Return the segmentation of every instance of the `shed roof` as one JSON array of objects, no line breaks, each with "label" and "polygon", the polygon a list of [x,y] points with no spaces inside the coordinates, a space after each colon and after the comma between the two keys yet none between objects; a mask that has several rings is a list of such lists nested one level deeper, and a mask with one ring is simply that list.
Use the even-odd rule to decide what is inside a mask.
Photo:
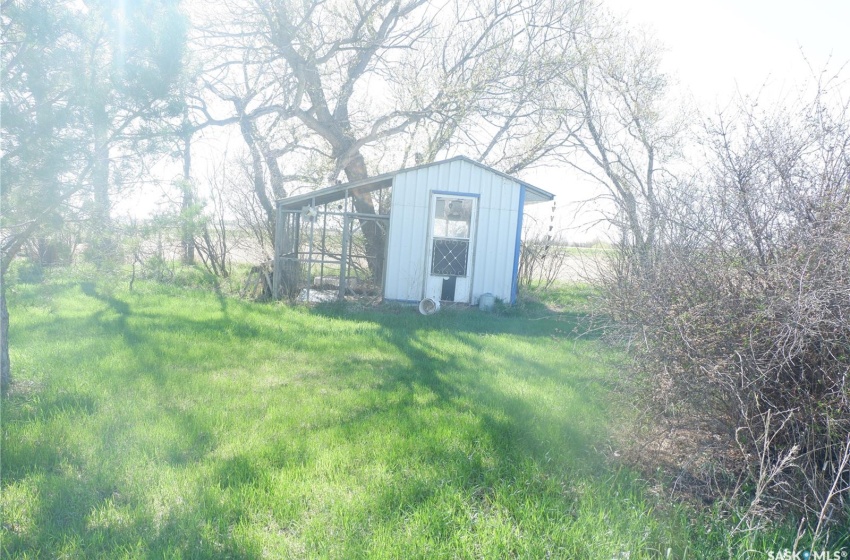
[{"label": "shed roof", "polygon": [[306,193],[277,200],[277,207],[292,210],[298,210],[306,204],[321,205],[341,200],[349,194],[361,194],[391,186],[396,175],[410,171],[457,161],[464,161],[510,180],[526,188],[525,204],[549,201],[554,200],[554,195],[517,178],[501,172],[464,156],[456,156],[449,159],[402,169],[357,181],[334,185]]}]

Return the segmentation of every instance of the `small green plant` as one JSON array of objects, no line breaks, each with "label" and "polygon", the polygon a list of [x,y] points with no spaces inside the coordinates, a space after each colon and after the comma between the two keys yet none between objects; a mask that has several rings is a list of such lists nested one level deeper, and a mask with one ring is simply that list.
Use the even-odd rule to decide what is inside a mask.
[{"label": "small green plant", "polygon": [[30,259],[18,259],[14,264],[13,271],[15,276],[19,282],[26,284],[34,284],[41,283],[44,279],[44,268],[41,263]]}]

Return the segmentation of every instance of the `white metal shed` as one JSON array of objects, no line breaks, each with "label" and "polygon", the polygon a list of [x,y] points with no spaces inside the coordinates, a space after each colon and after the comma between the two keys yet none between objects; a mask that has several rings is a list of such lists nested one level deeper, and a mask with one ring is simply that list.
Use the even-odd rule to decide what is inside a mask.
[{"label": "white metal shed", "polygon": [[[287,282],[288,261],[297,262],[299,284],[315,290],[315,277],[324,278],[325,267],[339,274],[338,295],[344,296],[354,268],[352,258],[357,228],[383,235],[382,255],[375,255],[375,243],[371,243],[372,254],[361,257],[374,270],[380,261],[378,290],[385,301],[418,302],[425,298],[446,301],[475,304],[482,294],[489,293],[507,302],[515,303],[524,205],[553,200],[553,195],[530,184],[461,156],[447,160],[405,169],[354,183],[341,184],[278,201],[274,290],[279,295],[280,285]],[[328,216],[338,218],[343,245],[334,252],[325,241],[336,237],[328,234]],[[348,202],[349,198],[371,196],[375,213],[365,215]],[[323,229],[317,235],[316,224],[321,220]]]}]

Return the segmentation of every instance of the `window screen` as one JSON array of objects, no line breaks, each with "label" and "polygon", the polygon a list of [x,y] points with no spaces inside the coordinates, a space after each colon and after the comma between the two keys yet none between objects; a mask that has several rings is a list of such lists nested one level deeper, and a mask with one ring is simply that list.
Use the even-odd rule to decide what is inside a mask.
[{"label": "window screen", "polygon": [[466,276],[468,256],[469,241],[456,239],[434,239],[433,243],[432,266],[432,274],[440,276]]},{"label": "window screen", "polygon": [[440,276],[466,276],[473,207],[473,200],[457,198],[437,197],[435,201],[433,228],[433,248],[431,266],[431,273]]}]

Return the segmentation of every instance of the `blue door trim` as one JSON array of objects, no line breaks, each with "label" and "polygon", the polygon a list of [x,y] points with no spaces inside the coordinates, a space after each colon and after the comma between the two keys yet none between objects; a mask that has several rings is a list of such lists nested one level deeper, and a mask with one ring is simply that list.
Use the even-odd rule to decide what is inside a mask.
[{"label": "blue door trim", "polygon": [[522,228],[523,224],[524,208],[526,189],[525,185],[521,185],[520,190],[515,247],[511,293],[511,305],[515,304],[517,299],[518,281],[518,272],[520,257]]}]

